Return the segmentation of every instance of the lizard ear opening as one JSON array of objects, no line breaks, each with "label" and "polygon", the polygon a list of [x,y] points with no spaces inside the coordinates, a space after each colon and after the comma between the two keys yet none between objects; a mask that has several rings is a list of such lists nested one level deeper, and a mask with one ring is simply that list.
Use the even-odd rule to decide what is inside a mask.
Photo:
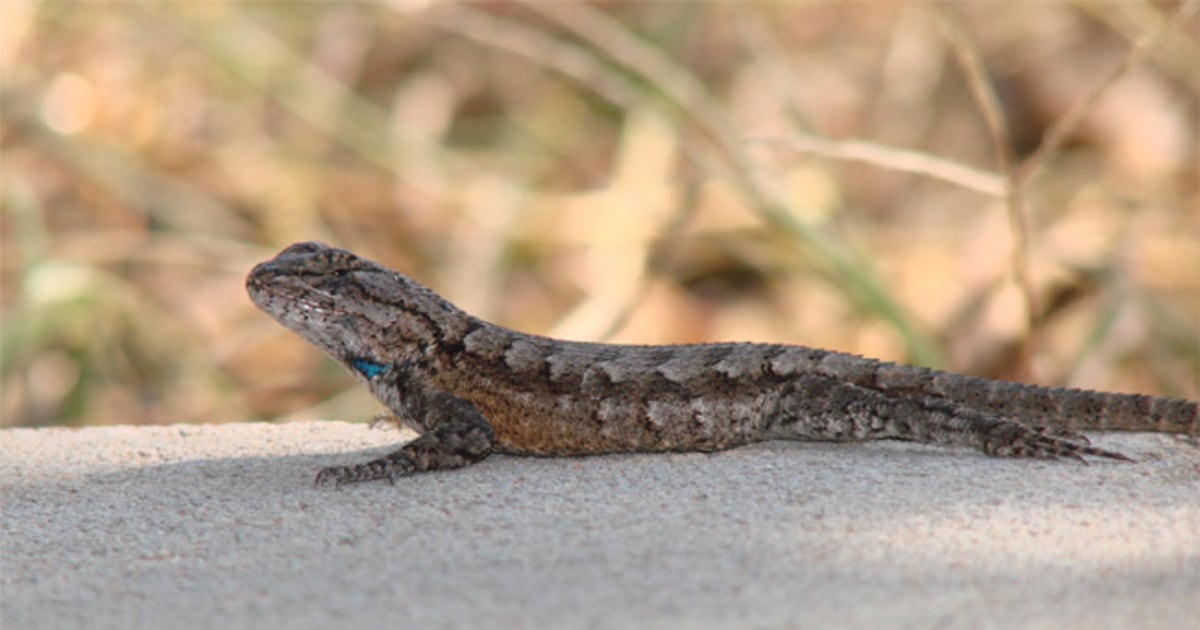
[{"label": "lizard ear opening", "polygon": [[373,379],[387,370],[387,365],[379,363],[369,359],[361,358],[357,358],[350,361],[351,365],[360,373],[369,379]]}]

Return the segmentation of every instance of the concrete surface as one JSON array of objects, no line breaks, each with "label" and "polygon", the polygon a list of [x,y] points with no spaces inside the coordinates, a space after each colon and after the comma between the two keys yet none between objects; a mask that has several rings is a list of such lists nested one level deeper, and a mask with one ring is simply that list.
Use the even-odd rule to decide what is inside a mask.
[{"label": "concrete surface", "polygon": [[0,624],[8,628],[207,628],[442,627],[623,628],[919,627],[1200,628],[1200,449],[1164,435],[1097,435],[1095,442],[1141,459],[1138,464],[996,460],[966,451],[893,443],[859,445],[776,443],[716,454],[640,455],[563,459],[495,457],[468,469],[343,489],[314,489],[310,482],[319,466],[359,461],[398,440],[397,432],[332,422],[312,423],[0,431]]}]

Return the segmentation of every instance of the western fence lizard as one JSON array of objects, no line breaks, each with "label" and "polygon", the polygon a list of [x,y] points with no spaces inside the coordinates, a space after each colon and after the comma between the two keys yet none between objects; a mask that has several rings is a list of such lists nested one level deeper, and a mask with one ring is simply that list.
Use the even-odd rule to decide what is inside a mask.
[{"label": "western fence lizard", "polygon": [[315,480],[339,485],[469,465],[495,452],[532,455],[572,455],[657,451],[710,451],[775,439],[853,441],[890,438],[935,444],[970,446],[993,456],[1130,460],[1122,454],[1090,446],[1079,430],[1127,430],[1196,435],[1200,426],[1197,403],[1185,400],[1016,384],[873,360],[854,355],[791,345],[740,343],[677,345],[620,345],[566,341],[512,331],[471,316],[412,279],[348,252],[318,243],[296,243],[252,270],[246,281],[250,297],[263,310],[347,367],[401,421],[421,435],[391,454],[363,464],[324,468]]}]

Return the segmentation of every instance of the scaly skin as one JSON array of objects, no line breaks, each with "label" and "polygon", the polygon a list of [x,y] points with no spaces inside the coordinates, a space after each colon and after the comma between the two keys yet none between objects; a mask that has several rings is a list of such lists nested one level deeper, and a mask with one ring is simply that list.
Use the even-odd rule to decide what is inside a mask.
[{"label": "scaly skin", "polygon": [[1084,459],[1088,456],[1128,461],[1123,454],[1092,447],[1078,430],[1118,430],[1198,434],[1198,403],[1184,400],[1015,384],[878,361],[853,355],[790,345],[737,343],[653,346],[570,342],[516,332],[476,319],[411,279],[348,252],[316,243],[297,243],[251,270],[246,290],[260,308],[346,366],[401,421],[422,435],[390,455],[358,466],[325,468],[316,479],[338,485],[469,465],[493,452],[538,455],[573,455],[649,451],[711,451],[772,439],[855,441],[892,438],[933,444],[969,446],[994,456]]}]

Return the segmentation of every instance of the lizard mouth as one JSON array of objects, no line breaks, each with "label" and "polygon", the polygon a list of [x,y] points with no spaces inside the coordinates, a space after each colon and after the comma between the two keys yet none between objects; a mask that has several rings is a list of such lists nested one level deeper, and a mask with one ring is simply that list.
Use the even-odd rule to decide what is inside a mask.
[{"label": "lizard mouth", "polygon": [[315,319],[329,320],[331,315],[337,313],[336,297],[314,285],[303,275],[283,268],[274,259],[256,265],[246,278],[246,290],[253,303],[261,310],[283,325],[307,338],[312,337],[305,322]]},{"label": "lizard mouth", "polygon": [[349,276],[364,271],[374,271],[376,266],[348,251],[335,248],[316,242],[301,242],[289,246],[273,258],[256,265],[247,276],[246,288],[252,300],[265,311],[273,313],[296,304],[312,309],[322,309],[333,312],[337,301],[350,283]]},{"label": "lizard mouth", "polygon": [[275,312],[273,305],[283,303],[306,300],[313,289],[297,281],[291,276],[275,267],[273,260],[256,265],[246,279],[246,291],[256,305],[269,312]]}]

